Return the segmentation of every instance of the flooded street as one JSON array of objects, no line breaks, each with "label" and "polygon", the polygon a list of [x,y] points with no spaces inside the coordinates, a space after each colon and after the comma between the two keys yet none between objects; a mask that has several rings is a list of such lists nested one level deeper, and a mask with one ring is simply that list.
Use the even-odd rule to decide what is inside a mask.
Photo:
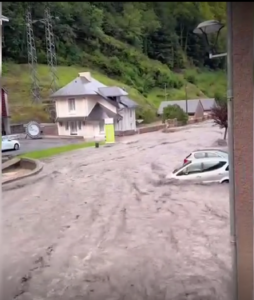
[{"label": "flooded street", "polygon": [[4,284],[5,300],[15,299],[20,300],[147,300],[229,300],[230,268],[228,185],[197,185],[168,183],[164,178],[193,150],[206,147],[214,147],[214,143],[224,133],[207,122],[178,132],[168,134],[157,132],[125,138],[121,143],[108,147],[85,149],[65,154],[45,162],[44,170],[30,184],[3,193],[4,245]]}]

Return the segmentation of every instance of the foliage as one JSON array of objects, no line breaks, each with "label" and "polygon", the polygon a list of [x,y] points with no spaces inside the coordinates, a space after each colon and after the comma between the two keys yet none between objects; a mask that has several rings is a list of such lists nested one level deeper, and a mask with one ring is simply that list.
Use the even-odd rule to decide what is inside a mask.
[{"label": "foliage", "polygon": [[176,104],[172,105],[170,105],[164,108],[163,111],[163,116],[162,114],[163,122],[164,122],[168,119],[177,119],[182,125],[186,125],[188,120],[188,114],[184,112],[182,108],[180,108],[180,106]]},{"label": "foliage", "polygon": [[227,102],[227,98],[225,93],[217,92],[216,92],[214,96],[216,103],[218,103],[220,105],[226,104]]},{"label": "foliage", "polygon": [[[3,23],[3,61],[19,64],[27,63],[26,27],[25,14],[29,4],[34,22],[33,27],[39,65],[47,63],[45,32],[45,27],[43,23],[38,21],[44,18],[44,7],[49,4],[52,13],[58,63],[61,66],[77,66],[98,71],[134,89],[151,103],[151,108],[143,107],[145,115],[154,115],[158,101],[160,90],[168,89],[168,94],[173,97],[177,94],[180,99],[187,82],[191,90],[189,94],[195,96],[209,95],[219,83],[213,81],[210,75],[202,77],[203,71],[208,75],[208,70],[218,70],[224,67],[220,60],[206,60],[206,49],[203,39],[193,34],[193,29],[197,24],[205,19],[217,19],[225,23],[225,2],[107,2],[3,2],[3,14],[9,17],[11,21]],[[151,99],[149,95],[154,95],[155,88],[159,93]],[[5,74],[14,70],[4,68]],[[223,49],[224,44],[222,40],[218,46]],[[186,69],[184,76],[178,70]],[[202,68],[202,72],[198,74],[198,68]],[[190,85],[196,85],[201,87],[196,88]],[[47,88],[41,83],[43,89]],[[204,66],[209,69],[204,70]]]},{"label": "foliage", "polygon": [[[54,29],[59,63],[65,65],[82,64],[86,66],[90,63],[95,64],[113,76],[122,77],[127,81],[136,81],[137,77],[149,74],[142,83],[142,89],[148,89],[169,82],[170,87],[178,85],[177,79],[172,77],[170,69],[187,67],[188,61],[200,66],[204,65],[206,48],[202,39],[192,33],[197,24],[205,19],[220,19],[225,22],[225,2],[199,2],[104,2],[50,2],[50,8],[54,18]],[[3,55],[10,60],[19,63],[25,63],[27,59],[25,36],[25,15],[28,2],[3,2],[3,14],[9,17],[11,22],[4,24],[4,36]],[[46,63],[44,25],[37,21],[33,26],[38,54],[39,63]],[[30,6],[34,20],[40,20],[44,17],[43,12],[47,2],[30,2]],[[160,62],[168,66],[164,66],[156,62],[150,65],[147,57]],[[209,61],[210,67],[219,67],[213,64],[215,60]]]},{"label": "foliage", "polygon": [[225,128],[224,139],[226,139],[226,137],[228,126],[228,118],[227,103],[223,102],[225,103],[218,103],[214,105],[211,111],[211,117],[213,120],[215,125],[217,125],[221,128]]}]

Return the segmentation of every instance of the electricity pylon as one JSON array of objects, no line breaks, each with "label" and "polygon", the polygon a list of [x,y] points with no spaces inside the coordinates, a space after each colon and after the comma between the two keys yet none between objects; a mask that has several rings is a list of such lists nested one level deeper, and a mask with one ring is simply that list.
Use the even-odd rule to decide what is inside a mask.
[{"label": "electricity pylon", "polygon": [[57,66],[57,59],[56,52],[54,35],[53,31],[52,18],[50,13],[50,9],[47,7],[45,10],[45,30],[46,38],[47,56],[47,60],[48,66],[50,70],[51,83],[50,88],[51,92],[55,92],[58,88],[58,80],[56,68]]},{"label": "electricity pylon", "polygon": [[[51,16],[49,7],[45,7],[45,14],[44,18],[45,22],[45,28],[47,59],[47,63],[49,68],[50,84],[50,94],[54,93],[58,88],[58,80],[56,66],[57,68],[57,59],[56,52],[54,35],[52,22],[52,18]],[[49,114],[52,121],[55,121],[56,115],[55,103],[52,100],[48,105],[48,106],[47,110]]]},{"label": "electricity pylon", "polygon": [[35,43],[33,29],[33,23],[30,9],[28,7],[26,14],[26,23],[27,43],[28,63],[30,71],[31,83],[31,93],[33,102],[37,103],[41,103],[40,92],[39,81],[37,73],[37,56]]}]

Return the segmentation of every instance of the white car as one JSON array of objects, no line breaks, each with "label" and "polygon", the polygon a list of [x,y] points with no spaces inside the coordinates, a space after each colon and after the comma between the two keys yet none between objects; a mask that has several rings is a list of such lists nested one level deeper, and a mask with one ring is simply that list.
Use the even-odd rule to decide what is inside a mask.
[{"label": "white car", "polygon": [[19,150],[20,148],[20,144],[18,140],[12,139],[10,137],[6,136],[2,136],[2,142],[1,149],[2,151],[13,150]]},{"label": "white car", "polygon": [[199,149],[201,150],[196,150],[190,153],[184,160],[184,164],[185,164],[190,161],[197,159],[209,158],[213,158],[217,157],[222,158],[227,158],[228,160],[228,152],[224,151],[225,150],[215,149]]},{"label": "white car", "polygon": [[165,178],[170,179],[185,180],[197,182],[210,183],[214,182],[221,183],[229,183],[229,164],[228,159],[216,157],[217,158],[207,158],[190,161],[173,171],[173,173],[169,175]]}]

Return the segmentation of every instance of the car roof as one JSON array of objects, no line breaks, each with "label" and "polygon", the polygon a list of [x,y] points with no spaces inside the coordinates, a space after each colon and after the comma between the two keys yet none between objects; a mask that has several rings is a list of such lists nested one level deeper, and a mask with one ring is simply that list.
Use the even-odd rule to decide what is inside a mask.
[{"label": "car roof", "polygon": [[210,148],[208,149],[199,149],[192,151],[195,152],[201,152],[214,151],[226,153],[229,153],[225,150],[219,149]]}]

